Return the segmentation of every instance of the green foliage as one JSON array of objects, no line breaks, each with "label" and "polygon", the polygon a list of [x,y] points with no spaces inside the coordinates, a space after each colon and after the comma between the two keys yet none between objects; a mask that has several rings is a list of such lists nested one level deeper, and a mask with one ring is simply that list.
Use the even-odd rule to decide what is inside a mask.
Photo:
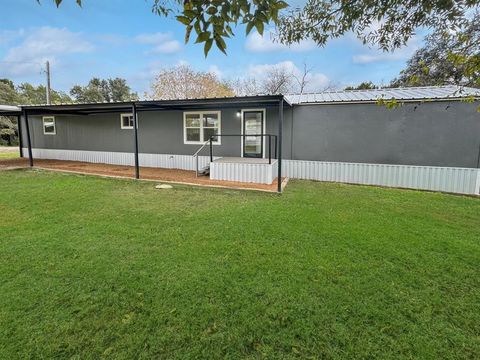
[{"label": "green foliage", "polygon": [[[47,104],[46,91],[46,87],[43,85],[34,86],[34,85],[27,83],[21,83],[17,88],[18,93],[24,100],[23,104]],[[63,92],[51,89],[50,96],[51,103],[54,104],[69,103],[73,101],[68,95]]]},{"label": "green foliage", "polygon": [[480,359],[479,329],[480,319],[480,199],[434,193],[292,180],[283,195],[177,186],[170,190],[155,190],[152,183],[32,171],[13,171],[0,173],[0,224],[2,244],[0,254],[0,359],[385,359]]},{"label": "green foliage", "polygon": [[457,32],[447,32],[442,29],[439,29],[427,37],[424,46],[415,52],[411,59],[407,62],[407,66],[400,74],[400,76],[392,81],[392,86],[421,86],[454,84],[459,85],[476,87],[480,87],[480,23],[478,20],[478,15],[476,15]]},{"label": "green foliage", "polygon": [[372,82],[370,81],[367,82],[363,82],[356,86],[348,86],[343,90],[361,90],[376,89],[379,87]]},{"label": "green foliage", "polygon": [[313,39],[318,45],[324,45],[329,39],[339,37],[352,32],[365,43],[373,44],[385,50],[390,50],[403,46],[414,33],[417,27],[453,29],[466,22],[469,13],[479,5],[480,0],[440,1],[406,0],[407,1],[388,0],[354,1],[350,0],[308,0],[303,8],[294,9],[280,18],[278,29],[279,40],[284,43],[291,44],[306,39]]},{"label": "green foliage", "polygon": [[75,85],[71,90],[70,93],[76,102],[84,103],[105,102],[121,102],[134,100],[138,100],[138,96],[136,93],[132,92],[125,79],[118,78],[112,79],[106,79],[92,78],[86,86]]},{"label": "green foliage", "polygon": [[16,119],[14,120],[13,118],[0,116],[0,145],[12,146],[18,144],[18,131],[17,126]]},{"label": "green foliage", "polygon": [[225,40],[235,35],[231,27],[238,24],[242,24],[246,25],[246,31],[247,35],[254,27],[261,35],[264,31],[265,25],[270,23],[277,24],[280,11],[289,5],[281,0],[261,0],[257,1],[239,0],[235,1],[227,0],[192,0],[183,2],[175,1],[173,7],[169,6],[173,4],[167,0],[155,0],[153,6],[154,13],[161,15],[172,13],[176,15],[176,19],[186,27],[185,43],[189,41],[192,29],[198,35],[194,43],[204,43],[204,51],[206,56],[214,43],[219,50],[226,54],[227,46]]},{"label": "green foliage", "polygon": [[19,93],[18,92],[12,80],[6,79],[0,79],[0,104],[4,104],[17,105],[23,103],[23,99]]},{"label": "green foliage", "polygon": [[[254,28],[262,35],[267,24],[277,25],[278,32],[277,40],[285,44],[291,44],[307,39],[312,39],[320,46],[325,45],[329,39],[339,37],[351,31],[364,42],[379,45],[381,49],[389,50],[403,46],[419,27],[436,28],[457,28],[459,24],[466,22],[467,14],[478,7],[480,0],[438,1],[410,0],[405,1],[391,0],[372,0],[366,1],[340,0],[307,0],[303,7],[296,7],[285,14],[284,10],[290,6],[287,2],[280,0],[185,0],[153,0],[152,11],[156,14],[163,16],[173,15],[185,28],[185,42],[189,41],[193,29],[197,35],[196,43],[203,43],[206,56],[214,42],[219,50],[226,53],[225,39],[235,35],[231,28],[240,24],[245,25],[247,35]],[[54,0],[58,7],[63,0]],[[81,0],[76,1],[81,6]]]},{"label": "green foliage", "polygon": [[393,109],[395,109],[404,106],[404,102],[399,101],[396,99],[378,99],[375,103],[379,106],[383,106],[390,110]]}]

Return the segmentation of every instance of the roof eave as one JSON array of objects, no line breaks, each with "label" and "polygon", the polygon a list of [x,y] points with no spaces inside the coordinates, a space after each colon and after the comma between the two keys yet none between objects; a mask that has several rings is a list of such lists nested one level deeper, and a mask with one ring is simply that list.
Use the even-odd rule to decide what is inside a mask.
[{"label": "roof eave", "polygon": [[[463,97],[436,98],[430,99],[426,98],[418,99],[398,99],[392,98],[388,99],[366,100],[359,100],[347,101],[349,100],[341,101],[334,101],[312,102],[304,102],[296,103],[293,105],[322,105],[345,104],[376,104],[379,100],[388,101],[396,101],[402,103],[402,102],[415,103],[441,102],[452,101],[464,101],[472,96],[465,96]],[[480,97],[473,97],[475,101],[480,101]]]}]

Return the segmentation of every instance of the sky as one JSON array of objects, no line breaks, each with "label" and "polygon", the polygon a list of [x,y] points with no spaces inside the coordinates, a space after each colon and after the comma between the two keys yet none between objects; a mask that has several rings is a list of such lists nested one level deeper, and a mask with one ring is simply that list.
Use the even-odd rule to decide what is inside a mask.
[{"label": "sky", "polygon": [[365,81],[371,81],[377,84],[387,84],[404,68],[406,61],[421,44],[421,37],[413,37],[407,45],[393,53],[386,53],[364,45],[351,34],[331,41],[324,47],[318,47],[310,40],[288,47],[272,41],[272,29],[268,29],[262,37],[255,31],[245,37],[245,26],[240,26],[234,29],[236,36],[227,42],[227,57],[213,46],[207,58],[203,55],[203,46],[192,42],[185,44],[183,40],[185,28],[174,19],[161,17],[150,12],[152,0],[83,0],[83,7],[79,9],[74,0],[64,0],[64,4],[57,9],[51,0],[41,0],[41,6],[34,0],[2,0],[2,14],[9,14],[0,18],[0,78],[9,78],[16,83],[27,82],[35,84],[45,83],[44,67],[47,60],[51,63],[52,88],[68,92],[74,84],[85,85],[93,77],[107,78],[116,77],[126,78],[129,84],[140,96],[149,91],[150,85],[156,74],[162,69],[181,64],[188,64],[197,70],[214,72],[223,79],[235,79],[247,77],[261,78],[270,66],[283,66],[294,72],[300,72],[304,63],[311,69],[310,82],[307,90],[313,92],[321,90],[328,86],[339,89]]}]

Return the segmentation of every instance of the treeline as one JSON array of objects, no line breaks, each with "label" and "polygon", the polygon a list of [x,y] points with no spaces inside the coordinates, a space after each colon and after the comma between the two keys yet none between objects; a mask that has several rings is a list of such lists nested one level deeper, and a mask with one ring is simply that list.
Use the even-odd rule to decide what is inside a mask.
[{"label": "treeline", "polygon": [[[68,94],[62,91],[51,89],[50,94],[51,104],[83,102],[108,102],[138,100],[138,95],[131,90],[125,79],[118,78],[110,79],[105,79],[93,78],[86,86],[77,85],[73,86]],[[8,79],[0,79],[0,104],[20,105],[47,104],[46,89],[45,85],[33,85],[29,83],[16,84],[12,81]]]}]

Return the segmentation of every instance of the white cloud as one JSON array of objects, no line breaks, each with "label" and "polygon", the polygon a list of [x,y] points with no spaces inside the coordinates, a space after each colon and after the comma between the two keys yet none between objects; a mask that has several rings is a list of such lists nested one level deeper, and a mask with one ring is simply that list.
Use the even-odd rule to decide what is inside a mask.
[{"label": "white cloud", "polygon": [[273,40],[274,34],[272,30],[267,30],[269,31],[265,31],[263,36],[256,31],[253,32],[247,36],[246,40],[245,47],[248,51],[255,52],[264,52],[287,51],[301,52],[313,50],[317,47],[314,41],[310,40],[301,41],[300,43],[296,43],[289,46],[280,43]]},{"label": "white cloud", "polygon": [[162,43],[167,40],[171,39],[172,35],[171,33],[162,33],[158,32],[156,33],[147,33],[141,34],[135,37],[135,41],[139,43],[146,44],[154,45],[158,45]]},{"label": "white cloud", "polygon": [[354,55],[352,58],[353,63],[358,64],[367,64],[379,62],[384,62],[401,60],[405,60],[411,57],[416,50],[420,47],[421,43],[418,37],[414,36],[408,42],[405,46],[396,50],[392,52],[387,52],[377,49],[369,49],[359,54]]},{"label": "white cloud", "polygon": [[324,74],[320,73],[313,73],[307,78],[308,82],[307,86],[305,90],[307,92],[311,92],[320,91],[325,89],[330,86],[331,86],[331,82],[329,78]]},{"label": "white cloud", "polygon": [[167,41],[162,44],[155,46],[151,51],[151,53],[155,53],[156,54],[160,53],[165,54],[171,54],[176,53],[182,50],[182,45],[176,40],[170,40],[168,41]]},{"label": "white cloud", "polygon": [[[83,38],[82,34],[72,32],[65,28],[42,27],[29,30],[24,34],[22,42],[17,46],[10,48],[2,61],[9,64],[6,70],[8,76],[17,75],[30,75],[38,72],[39,66],[48,60],[53,63],[58,62],[62,56],[70,54],[91,52],[94,48],[93,45]],[[31,66],[36,64],[38,66]]]},{"label": "white cloud", "polygon": [[189,66],[190,64],[187,60],[181,59],[180,60],[179,59],[175,65],[176,66]]},{"label": "white cloud", "polygon": [[24,35],[25,32],[23,28],[18,30],[0,30],[0,45],[5,44],[7,44],[15,40]]},{"label": "white cloud", "polygon": [[[247,71],[247,77],[252,77],[260,81],[265,80],[265,75],[269,73],[272,69],[277,68],[282,68],[296,77],[299,78],[303,75],[303,71],[298,67],[296,66],[294,62],[289,60],[273,64],[264,64],[250,65]],[[332,84],[330,80],[325,74],[317,72],[310,71],[306,78],[307,84],[306,88],[303,90],[306,92],[315,92],[322,91],[327,87]]]},{"label": "white cloud", "polygon": [[154,54],[172,54],[177,53],[182,50],[182,44],[178,41],[174,39],[172,33],[164,33],[158,32],[156,33],[147,33],[141,34],[135,37],[135,41],[140,44],[151,45],[153,46],[151,50],[147,53]]},{"label": "white cloud", "polygon": [[274,68],[282,68],[292,73],[298,72],[300,71],[292,61],[284,61],[279,63],[271,64],[264,64],[250,65],[247,72],[250,77],[254,77],[259,79],[264,78],[267,73]]},{"label": "white cloud", "polygon": [[223,73],[217,65],[211,65],[207,71],[215,75],[219,78],[221,78],[223,77]]}]

